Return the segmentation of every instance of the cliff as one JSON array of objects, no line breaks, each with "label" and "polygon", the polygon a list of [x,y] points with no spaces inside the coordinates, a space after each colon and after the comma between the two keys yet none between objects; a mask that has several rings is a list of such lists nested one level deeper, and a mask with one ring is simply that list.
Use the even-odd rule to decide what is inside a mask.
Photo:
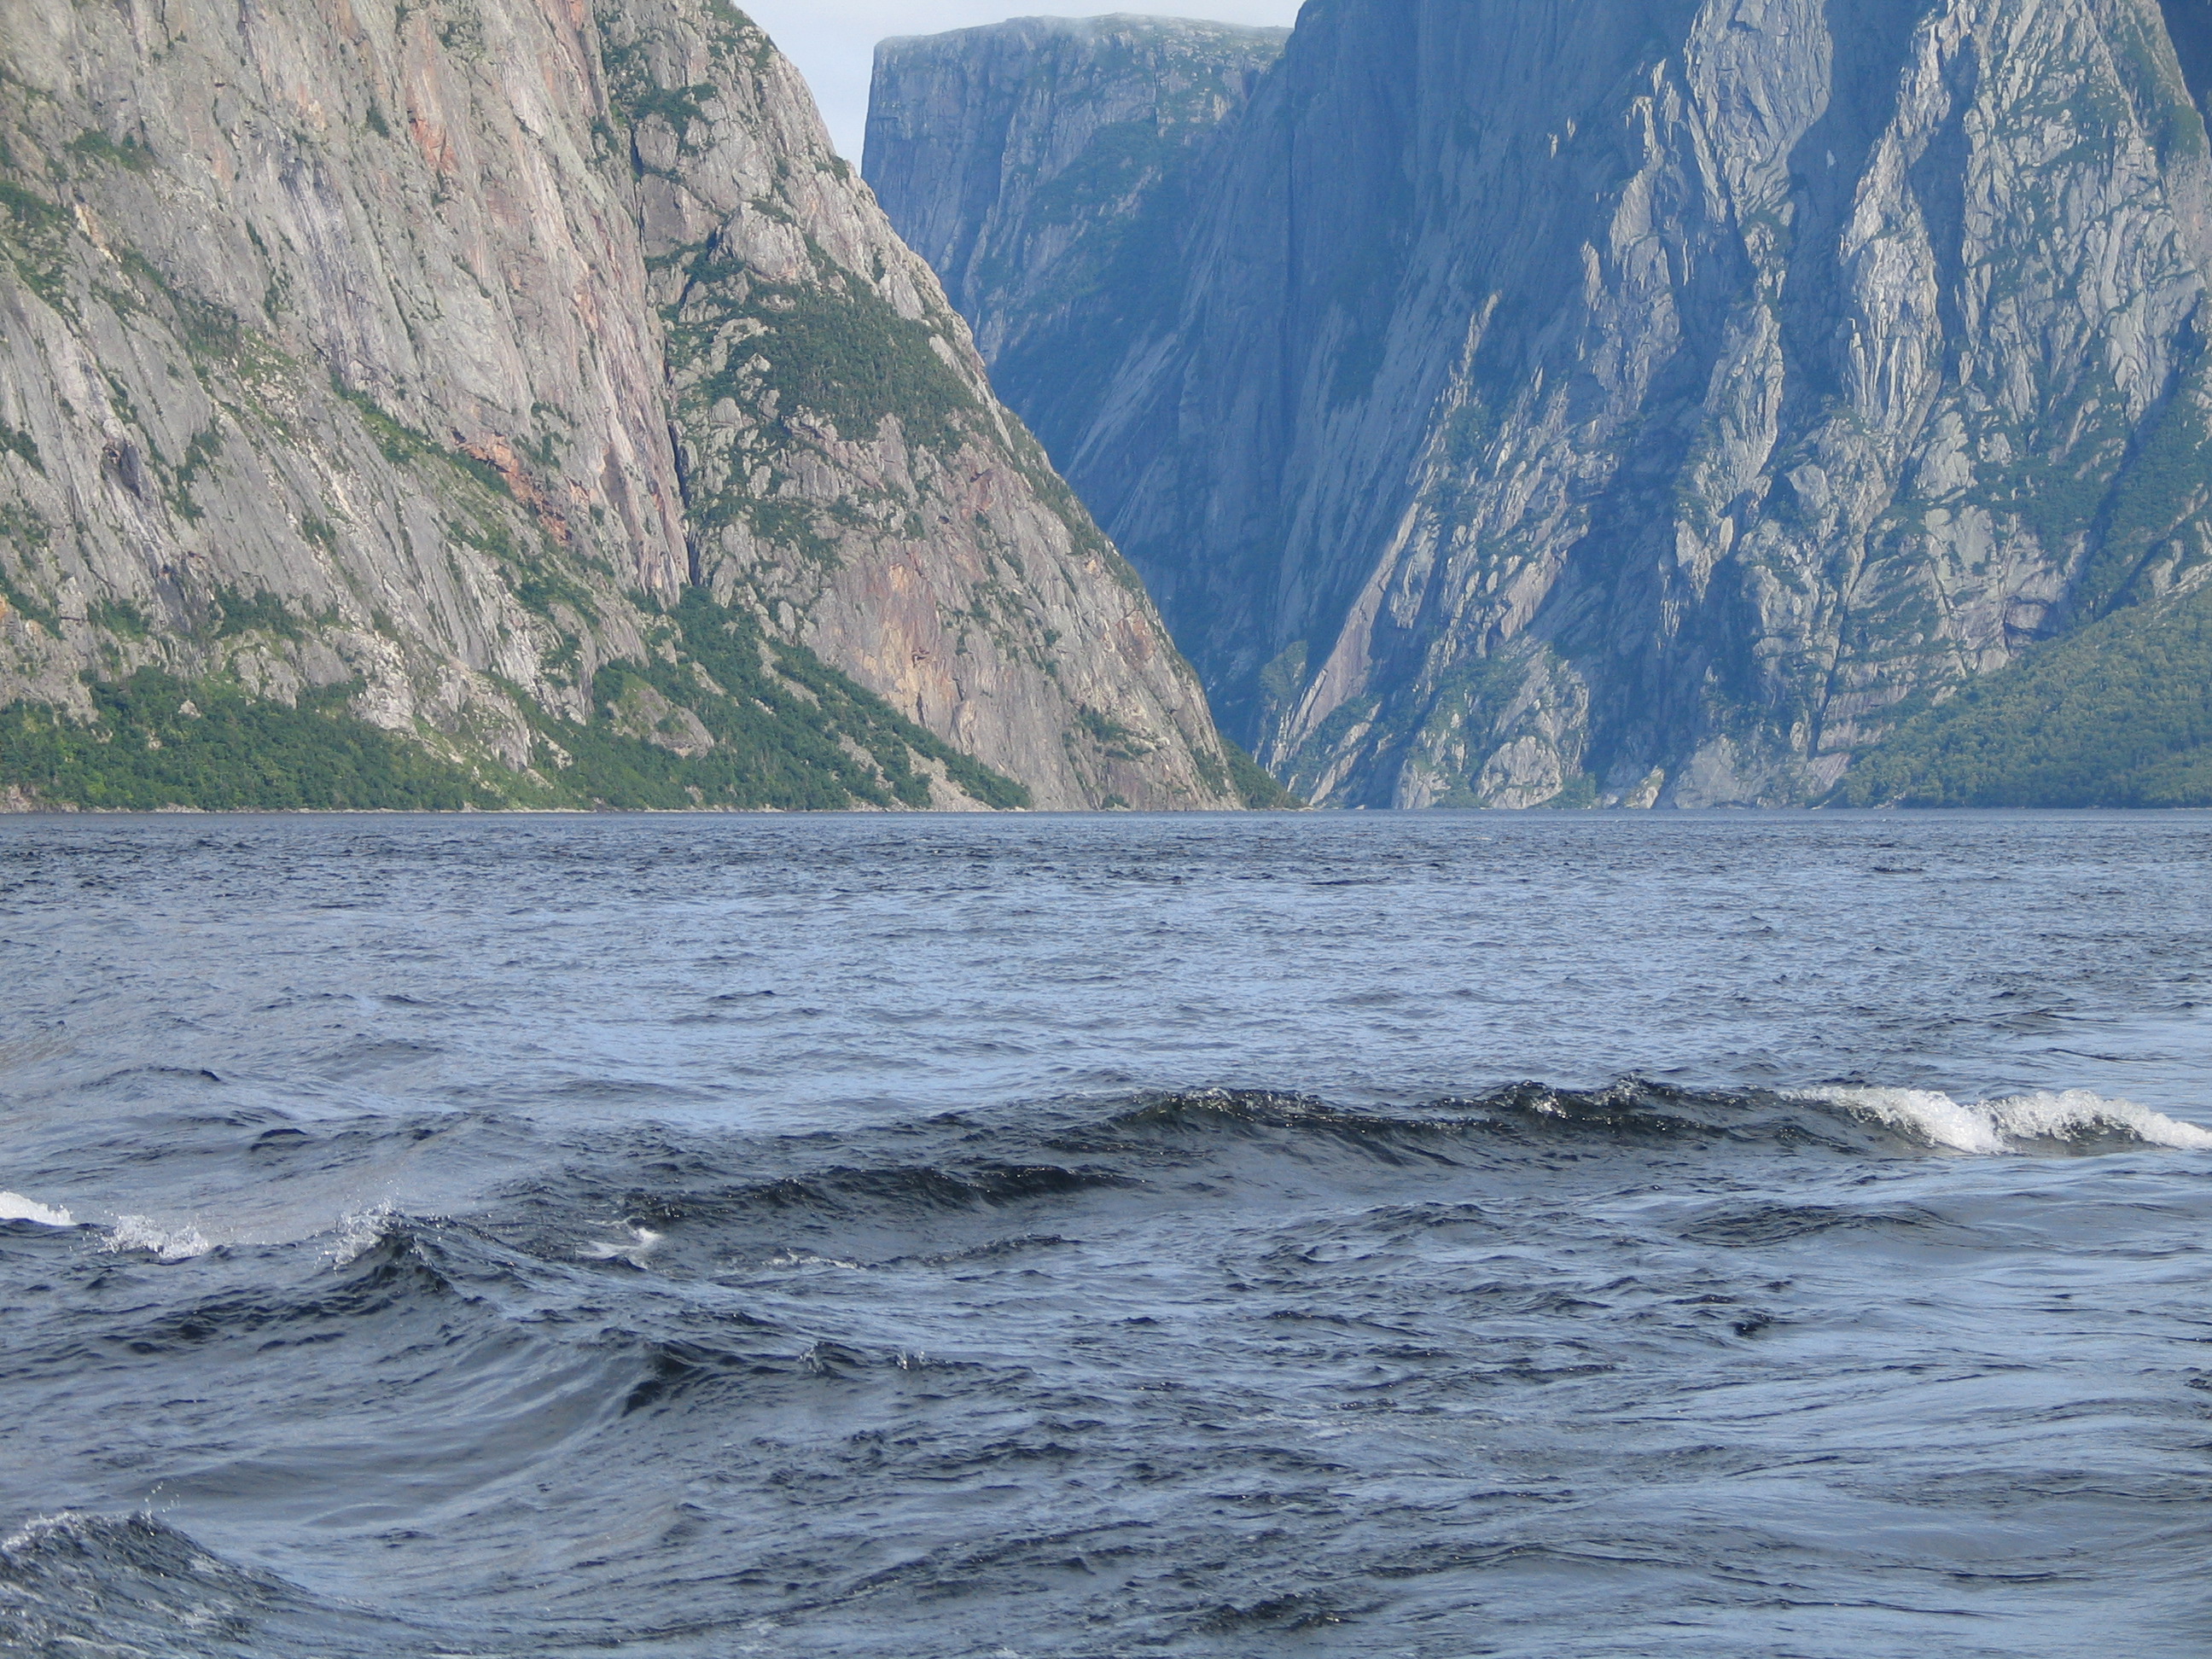
[{"label": "cliff", "polygon": [[0,782],[21,799],[94,805],[1231,805],[1241,799],[1200,691],[1136,579],[991,391],[965,327],[827,141],[801,81],[757,28],[721,0],[650,0],[599,9],[570,0],[307,1],[276,9],[187,0],[63,6],[0,1]]},{"label": "cliff", "polygon": [[[1075,384],[1035,395],[1060,465],[1147,578],[1230,727],[1297,785],[1336,805],[1786,805],[1825,799],[1903,722],[2056,639],[2139,604],[2153,628],[2212,569],[2212,382],[2205,357],[2208,143],[2194,97],[2212,40],[2191,1],[2096,0],[1313,0],[1279,62],[1208,142],[1171,234],[1156,239],[1176,294],[1127,325]],[[871,150],[894,223],[924,223],[923,177]],[[902,108],[921,94],[887,54],[880,95]],[[985,339],[996,329],[988,289],[970,299]],[[1002,229],[961,246],[988,264]]]},{"label": "cliff", "polygon": [[1213,137],[1240,112],[1289,40],[1290,30],[1118,15],[1088,20],[1032,18],[941,35],[886,40],[878,48],[864,169],[908,241],[939,273],[951,302],[972,324],[996,385],[1050,449],[1063,449],[1092,416],[1096,380],[1109,374],[1131,337],[1169,322],[1179,297],[1176,246],[1193,213],[1192,188],[1208,176]]}]

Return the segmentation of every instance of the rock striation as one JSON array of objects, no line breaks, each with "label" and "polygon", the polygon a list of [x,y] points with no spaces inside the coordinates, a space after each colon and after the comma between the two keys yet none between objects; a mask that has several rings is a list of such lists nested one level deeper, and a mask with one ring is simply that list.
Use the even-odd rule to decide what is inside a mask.
[{"label": "rock striation", "polygon": [[[1303,791],[1341,805],[1778,805],[1823,800],[1904,721],[2052,639],[2147,600],[2165,614],[2212,570],[2212,364],[2207,363],[2208,143],[2193,91],[2212,70],[2212,33],[2193,0],[1314,0],[1278,62],[1206,140],[1171,228],[1145,232],[1174,287],[1060,387],[1022,391],[1066,472],[1146,576],[1230,727]],[[868,166],[892,218],[979,270],[1036,228],[981,211],[893,142],[904,131],[962,155],[988,153],[1020,100],[915,107],[956,82],[943,57],[1011,85],[1054,54],[1030,30],[885,52]],[[1018,340],[1035,297],[956,283],[984,341]],[[1027,109],[1024,154],[1049,152],[1053,120]],[[1096,118],[1077,100],[1058,120],[1078,131]]]},{"label": "rock striation", "polygon": [[[1243,799],[1200,690],[1134,575],[992,391],[963,324],[828,141],[800,77],[726,0],[428,0],[428,3],[0,1],[0,780],[20,802],[381,805],[420,783],[434,804],[1217,807]],[[240,792],[239,769],[275,744],[307,777]]]}]

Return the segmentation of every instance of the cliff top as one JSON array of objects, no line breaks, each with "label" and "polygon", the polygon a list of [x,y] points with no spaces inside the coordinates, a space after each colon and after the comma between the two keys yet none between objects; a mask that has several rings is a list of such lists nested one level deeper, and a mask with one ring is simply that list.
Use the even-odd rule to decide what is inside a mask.
[{"label": "cliff top", "polygon": [[1287,42],[1292,32],[1291,27],[1246,25],[1182,17],[1117,13],[1092,17],[1030,16],[930,34],[890,37],[879,43],[878,50],[927,40],[943,40],[1017,33],[1097,36],[1116,31],[1136,31],[1167,35],[1200,36],[1216,40],[1231,38]]}]

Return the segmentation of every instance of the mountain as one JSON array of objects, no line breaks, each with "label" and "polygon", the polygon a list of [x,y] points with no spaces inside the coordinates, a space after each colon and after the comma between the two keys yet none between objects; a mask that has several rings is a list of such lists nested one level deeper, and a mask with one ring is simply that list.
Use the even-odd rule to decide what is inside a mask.
[{"label": "mountain", "polygon": [[1062,451],[1093,415],[1095,379],[1111,374],[1128,340],[1146,329],[1170,325],[1179,296],[1176,245],[1193,212],[1192,188],[1208,175],[1213,136],[1243,108],[1289,40],[1290,30],[1118,15],[1089,20],[1027,19],[939,36],[890,40],[878,46],[864,169],[880,198],[900,213],[900,234],[939,273],[952,305],[974,325],[997,386],[1050,448]]},{"label": "mountain", "polygon": [[0,793],[17,805],[1216,807],[1239,804],[1238,765],[1139,581],[991,390],[965,327],[827,140],[802,82],[760,30],[721,0],[552,4],[534,0],[65,4],[0,0]]},{"label": "mountain", "polygon": [[[1958,694],[2060,672],[2106,723],[2129,724],[2133,672],[2098,678],[2081,653],[2125,636],[2140,663],[2193,661],[2191,594],[2212,571],[2212,377],[2205,296],[2212,174],[2197,95],[2212,82],[2212,9],[2194,0],[1311,0],[1279,60],[1196,146],[1166,222],[1138,194],[1103,210],[1087,236],[1142,240],[1170,295],[1139,307],[1043,389],[1009,380],[1082,496],[1144,574],[1230,729],[1299,788],[1336,805],[1764,805],[1971,794],[1963,779],[1929,780],[1980,741],[1931,735],[1967,714]],[[907,44],[881,58],[868,170],[893,221],[979,270],[1041,234],[1043,191],[978,189],[969,161],[1006,140],[1011,176],[1098,123],[1096,85],[1060,66],[1087,37],[1033,25]],[[1012,354],[1048,296],[955,281],[986,346]],[[1002,90],[915,112],[958,75]],[[1005,91],[1028,80],[1066,88],[1046,109]],[[1876,765],[1893,737],[1920,759]]]},{"label": "mountain", "polygon": [[1911,714],[1881,747],[1845,776],[1835,799],[1850,805],[2112,808],[2203,806],[2212,795],[2212,586],[2124,607],[2058,639],[2032,647],[2004,671],[1967,683],[1953,698]]}]

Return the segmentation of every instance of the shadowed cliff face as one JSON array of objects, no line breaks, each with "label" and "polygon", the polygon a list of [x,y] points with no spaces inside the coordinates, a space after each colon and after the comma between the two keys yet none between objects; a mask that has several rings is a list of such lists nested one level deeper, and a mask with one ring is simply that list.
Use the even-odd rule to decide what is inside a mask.
[{"label": "shadowed cliff face", "polygon": [[[0,3],[0,703],[58,732],[108,717],[88,677],[305,709],[362,720],[465,769],[486,799],[566,800],[585,748],[628,742],[674,799],[702,799],[701,763],[744,774],[799,726],[818,727],[815,766],[853,771],[826,799],[957,806],[1018,797],[954,753],[979,757],[1050,807],[1231,805],[1237,798],[1201,694],[1135,578],[990,390],[963,324],[829,145],[801,81],[759,31],[721,0],[648,0],[601,10],[562,0],[435,0],[427,6]],[[713,799],[820,801],[744,785]]]},{"label": "shadowed cliff face", "polygon": [[1316,0],[1276,68],[1217,139],[1173,250],[1180,293],[1166,320],[1133,328],[1054,446],[1063,467],[1146,574],[1228,722],[1286,777],[1340,805],[1777,804],[1820,798],[1911,708],[2115,606],[2188,588],[2207,568],[2207,390],[2202,355],[2207,141],[2159,5],[2131,0]]},{"label": "shadowed cliff face", "polygon": [[1109,374],[1132,337],[1169,323],[1181,296],[1176,248],[1194,213],[1193,185],[1207,177],[1214,135],[1242,111],[1291,32],[1170,19],[1115,16],[1086,20],[1033,18],[940,36],[890,40],[879,46],[865,170],[906,239],[941,275],[952,303],[973,323],[995,383],[1051,449],[1063,451],[1095,415],[1096,380]]},{"label": "shadowed cliff face", "polygon": [[2212,4],[2206,0],[2160,0],[2160,9],[2190,90],[2199,110],[2205,109],[2208,93],[2212,93]]}]

